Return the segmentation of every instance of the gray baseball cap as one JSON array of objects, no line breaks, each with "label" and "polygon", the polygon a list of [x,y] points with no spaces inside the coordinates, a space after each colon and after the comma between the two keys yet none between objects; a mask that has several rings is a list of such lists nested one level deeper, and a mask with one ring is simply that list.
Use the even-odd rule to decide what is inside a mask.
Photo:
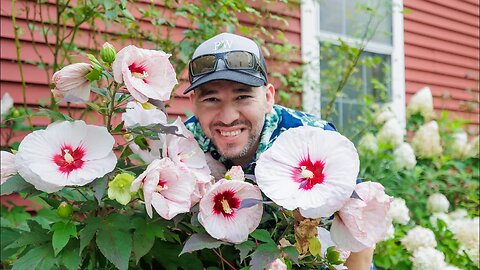
[{"label": "gray baseball cap", "polygon": [[[259,46],[252,40],[245,37],[229,33],[221,33],[207,40],[200,44],[193,54],[192,60],[189,65],[189,76],[191,85],[184,91],[184,95],[203,84],[216,80],[228,80],[256,87],[268,84],[268,80],[266,75],[267,69],[264,57]],[[216,65],[215,70],[201,75],[193,76],[191,67],[192,61],[202,56],[228,53],[228,52],[238,51],[249,52],[256,56],[256,63],[260,68],[255,67],[251,69],[229,69],[226,65],[224,61],[216,60]]]}]

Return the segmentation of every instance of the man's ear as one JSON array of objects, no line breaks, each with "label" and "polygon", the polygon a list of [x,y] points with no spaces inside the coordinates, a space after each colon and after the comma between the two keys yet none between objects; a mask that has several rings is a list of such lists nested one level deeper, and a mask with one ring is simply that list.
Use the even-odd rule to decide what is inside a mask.
[{"label": "man's ear", "polygon": [[196,115],[196,105],[195,101],[196,97],[195,95],[195,91],[191,91],[189,95],[189,98],[192,110],[194,115]]},{"label": "man's ear", "polygon": [[273,108],[273,106],[275,103],[275,87],[271,84],[269,84],[265,87],[266,93],[265,92],[266,98],[266,113],[270,113]]}]

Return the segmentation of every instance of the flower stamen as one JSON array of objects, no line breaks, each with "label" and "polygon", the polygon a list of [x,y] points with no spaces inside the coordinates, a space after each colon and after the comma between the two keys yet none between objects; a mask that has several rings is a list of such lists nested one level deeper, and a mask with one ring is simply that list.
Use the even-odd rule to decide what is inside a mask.
[{"label": "flower stamen", "polygon": [[221,202],[222,207],[224,212],[227,214],[231,214],[233,211],[230,207],[230,206],[227,200],[223,199]]},{"label": "flower stamen", "polygon": [[69,154],[69,149],[65,149],[63,150],[64,154],[63,156],[66,162],[70,164],[71,163],[75,160],[74,159],[70,153]]},{"label": "flower stamen", "polygon": [[302,176],[307,179],[310,179],[314,177],[314,173],[311,171],[307,169],[306,170],[306,166],[302,166],[300,167],[302,171],[301,172]]},{"label": "flower stamen", "polygon": [[142,72],[144,73],[133,72],[131,73],[133,77],[141,79],[144,79],[148,77],[148,73],[145,71]]}]

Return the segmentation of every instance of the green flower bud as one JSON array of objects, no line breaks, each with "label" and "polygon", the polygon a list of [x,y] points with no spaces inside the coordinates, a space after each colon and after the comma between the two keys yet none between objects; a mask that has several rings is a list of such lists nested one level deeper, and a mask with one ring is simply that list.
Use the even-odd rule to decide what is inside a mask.
[{"label": "green flower bud", "polygon": [[105,42],[100,52],[101,59],[106,63],[110,64],[111,63],[115,60],[116,55],[116,51],[114,47],[110,44],[107,42]]},{"label": "green flower bud", "polygon": [[57,215],[61,217],[66,218],[70,217],[73,213],[73,209],[71,205],[66,202],[61,202],[61,203],[57,209]]}]

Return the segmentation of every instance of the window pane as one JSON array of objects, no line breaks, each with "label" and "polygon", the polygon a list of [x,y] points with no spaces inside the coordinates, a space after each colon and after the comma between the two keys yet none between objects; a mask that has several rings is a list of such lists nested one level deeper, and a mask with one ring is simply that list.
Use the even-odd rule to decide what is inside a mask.
[{"label": "window pane", "polygon": [[344,0],[321,0],[320,3],[320,29],[324,31],[332,32],[333,33],[344,34],[344,26],[343,28],[344,22]]}]

